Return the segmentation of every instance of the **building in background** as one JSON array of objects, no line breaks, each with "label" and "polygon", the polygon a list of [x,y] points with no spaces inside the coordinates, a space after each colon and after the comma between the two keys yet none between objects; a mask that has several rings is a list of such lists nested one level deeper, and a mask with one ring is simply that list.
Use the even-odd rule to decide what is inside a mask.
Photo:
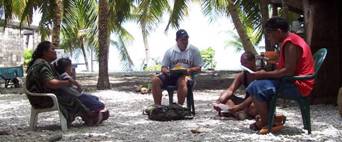
[{"label": "building in background", "polygon": [[[20,31],[19,27],[19,23],[17,22],[9,22],[6,26],[6,28],[0,27],[0,67],[7,67],[18,66],[22,65],[24,61],[23,56],[24,49],[32,49],[32,51],[38,42],[39,42],[38,37],[37,28],[36,26],[32,26],[28,27],[24,25]],[[1,9],[0,11],[0,17],[1,15]]]}]

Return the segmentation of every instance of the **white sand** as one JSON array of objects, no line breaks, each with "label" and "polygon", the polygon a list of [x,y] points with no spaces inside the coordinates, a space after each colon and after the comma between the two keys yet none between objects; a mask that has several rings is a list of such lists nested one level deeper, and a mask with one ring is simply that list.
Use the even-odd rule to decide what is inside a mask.
[{"label": "white sand", "polygon": [[[82,121],[78,119],[73,123],[73,127],[63,133],[61,132],[57,112],[45,113],[39,116],[38,129],[35,131],[28,130],[28,125],[30,114],[30,105],[24,94],[0,94],[0,132],[5,133],[0,136],[0,141],[46,141],[53,138],[62,136],[60,141],[162,141],[160,142],[169,141],[342,141],[342,119],[339,115],[336,106],[328,105],[315,105],[311,106],[312,135],[310,135],[304,130],[299,109],[296,105],[285,108],[277,108],[278,113],[281,113],[287,116],[287,121],[283,130],[278,134],[259,135],[254,131],[249,129],[249,124],[253,123],[253,120],[247,120],[239,121],[232,119],[221,120],[214,116],[217,114],[213,111],[211,104],[218,96],[220,90],[195,92],[195,101],[196,115],[193,120],[187,120],[164,122],[160,122],[148,120],[146,115],[142,115],[142,110],[153,102],[151,95],[144,95],[128,92],[111,91],[98,91],[94,94],[100,97],[105,103],[111,114],[110,118],[101,125],[94,127],[89,127],[82,125]],[[163,96],[163,102],[168,103],[167,96]],[[193,129],[199,130],[199,133],[191,133]]]}]

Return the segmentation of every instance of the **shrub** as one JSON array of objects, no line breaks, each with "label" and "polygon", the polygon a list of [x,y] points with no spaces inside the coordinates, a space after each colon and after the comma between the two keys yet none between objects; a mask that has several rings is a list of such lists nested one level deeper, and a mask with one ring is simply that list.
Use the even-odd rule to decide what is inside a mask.
[{"label": "shrub", "polygon": [[209,48],[201,50],[200,53],[201,51],[201,56],[203,60],[204,64],[202,68],[205,70],[214,69],[215,69],[216,65],[216,62],[214,60],[215,50],[213,48],[209,47]]},{"label": "shrub", "polygon": [[27,65],[30,61],[32,57],[33,51],[30,49],[24,49],[24,65]]}]

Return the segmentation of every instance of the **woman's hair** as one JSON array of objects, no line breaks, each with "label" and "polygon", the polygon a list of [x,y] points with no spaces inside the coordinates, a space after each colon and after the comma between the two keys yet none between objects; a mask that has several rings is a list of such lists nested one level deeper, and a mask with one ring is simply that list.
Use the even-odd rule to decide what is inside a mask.
[{"label": "woman's hair", "polygon": [[55,64],[55,68],[58,73],[61,74],[67,71],[66,70],[67,67],[72,65],[71,60],[68,58],[60,58],[60,60],[59,58]]},{"label": "woman's hair", "polygon": [[39,43],[37,47],[34,51],[32,55],[32,58],[28,64],[28,66],[26,72],[28,71],[31,66],[32,66],[36,59],[41,58],[42,58],[44,52],[48,51],[51,47],[52,43],[51,45],[51,42],[47,41],[43,41]]}]

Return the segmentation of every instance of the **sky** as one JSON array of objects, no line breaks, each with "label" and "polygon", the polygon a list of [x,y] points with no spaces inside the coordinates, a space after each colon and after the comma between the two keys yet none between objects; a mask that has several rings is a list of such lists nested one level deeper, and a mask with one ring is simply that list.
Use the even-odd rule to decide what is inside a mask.
[{"label": "sky", "polygon": [[[211,22],[208,16],[204,16],[202,13],[201,8],[199,3],[192,3],[189,8],[189,12],[180,23],[180,27],[178,28],[185,29],[189,35],[189,43],[192,44],[201,50],[211,47],[215,50],[215,54],[216,70],[240,70],[239,58],[242,53],[236,51],[234,47],[226,47],[225,42],[231,38],[232,38],[228,31],[236,31],[230,17],[219,15]],[[175,37],[175,33],[177,29],[170,28],[167,32],[164,31],[168,21],[169,16],[164,16],[158,25],[155,30],[151,31],[148,40],[150,48],[150,57],[161,62],[161,61],[166,50],[176,44]],[[130,34],[134,36],[134,40],[127,44],[126,46],[135,66],[133,70],[137,71],[142,70],[143,61],[145,57],[143,40],[140,28],[136,22],[125,22],[123,25]],[[114,72],[121,71],[119,54],[113,46],[112,44],[109,52],[109,72]],[[84,63],[83,56],[76,57],[73,57],[73,63]],[[77,67],[77,71],[84,71],[86,67],[81,65]],[[94,67],[94,72],[98,71],[98,66],[95,62]],[[39,23],[39,16],[36,17],[34,23]]]},{"label": "sky", "polygon": [[[225,41],[230,38],[228,31],[234,30],[234,26],[232,22],[229,17],[223,16],[218,16],[214,21],[210,22],[209,18],[204,16],[201,11],[200,5],[195,3],[190,5],[192,6],[189,9],[189,15],[185,17],[180,23],[180,27],[178,28],[184,29],[188,32],[189,36],[189,43],[192,44],[201,50],[206,48],[211,47],[215,50],[215,60],[217,64],[216,67],[217,70],[236,70],[240,69],[239,57],[240,57],[241,52],[236,52],[234,47],[225,47]],[[163,56],[167,49],[176,44],[175,38],[175,34],[177,30],[170,28],[166,33],[164,30],[168,21],[168,17],[164,16],[162,20],[156,29],[152,31],[148,38],[150,49],[150,54],[151,58],[162,60]],[[130,22],[123,25],[135,38],[133,42],[128,45],[128,50],[132,58],[134,63],[138,67],[135,69],[141,69],[142,62],[145,57],[144,50],[144,46],[142,36],[139,26],[134,22]],[[117,59],[110,59],[110,64],[113,62],[118,61]],[[109,56],[113,58],[117,56]],[[117,65],[118,63],[112,63]]]},{"label": "sky", "polygon": [[[190,36],[189,43],[194,45],[201,50],[210,47],[214,48],[215,52],[215,59],[217,63],[217,69],[233,69],[237,67],[234,62],[239,61],[239,53],[235,53],[234,48],[224,47],[224,42],[231,36],[226,32],[229,30],[233,30],[234,26],[231,21],[231,20],[226,17],[222,16],[217,18],[214,22],[209,22],[209,19],[202,14],[200,6],[197,4],[191,6],[189,10],[189,14],[180,24],[180,28],[186,30]],[[175,38],[175,34],[178,29],[169,29],[166,33],[164,30],[166,26],[168,20],[168,16],[164,16],[162,21],[159,25],[157,29],[150,34],[149,38],[150,50],[150,54],[153,58],[157,59],[162,60],[164,54],[167,49],[176,44]],[[130,53],[133,53],[137,65],[140,65],[139,61],[143,60],[145,56],[144,51],[144,46],[140,30],[136,23],[127,23],[123,26],[126,27],[131,34],[135,36],[135,40],[128,49]],[[238,55],[237,60],[236,55]],[[140,53],[142,54],[135,54]]]}]

